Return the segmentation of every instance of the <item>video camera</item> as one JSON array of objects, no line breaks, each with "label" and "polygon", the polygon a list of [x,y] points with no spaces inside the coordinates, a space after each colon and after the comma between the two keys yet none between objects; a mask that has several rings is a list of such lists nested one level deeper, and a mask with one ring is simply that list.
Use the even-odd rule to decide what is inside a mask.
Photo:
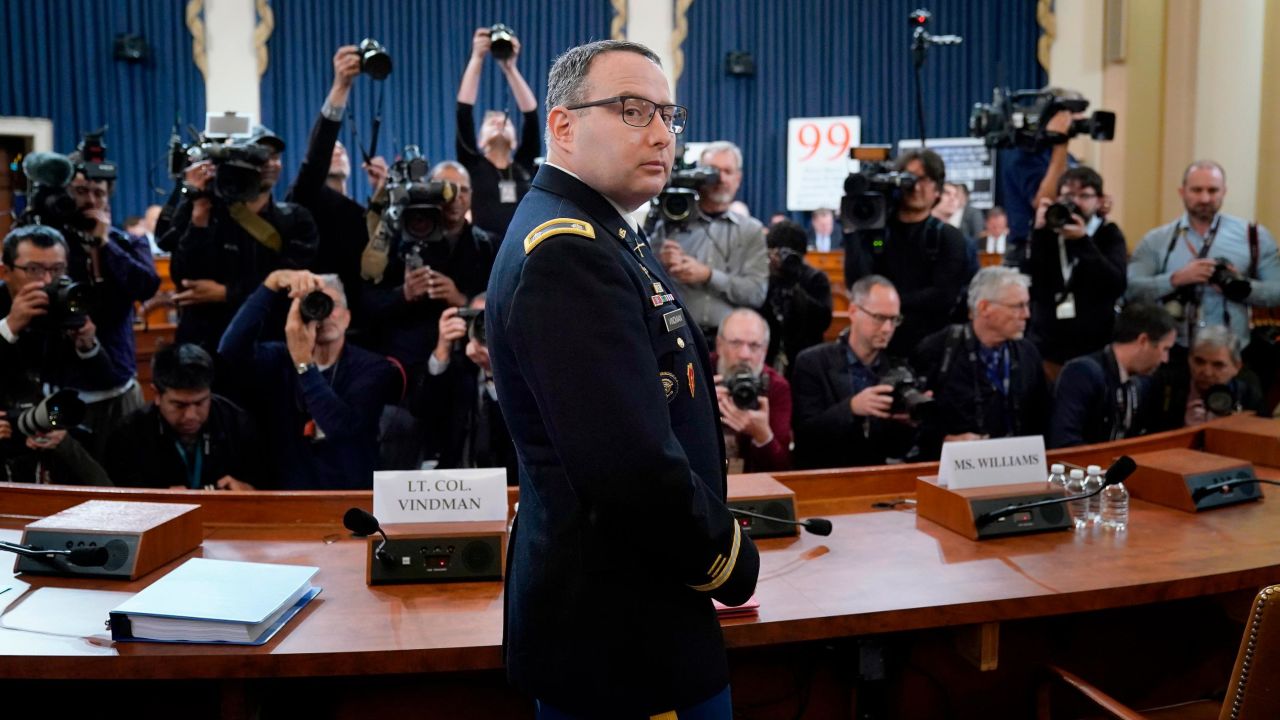
[{"label": "video camera", "polygon": [[659,195],[652,201],[651,216],[655,213],[668,228],[685,226],[697,212],[697,206],[700,198],[698,189],[719,184],[719,171],[713,167],[703,167],[681,161],[682,149],[677,151],[677,160],[667,184]]},{"label": "video camera", "polygon": [[417,145],[408,145],[389,169],[386,188],[388,194],[387,204],[382,214],[383,223],[389,231],[401,239],[401,250],[405,257],[406,268],[413,269],[422,266],[421,253],[423,244],[437,242],[444,238],[443,217],[443,206],[454,199],[458,190],[456,185],[447,181],[429,181],[424,179],[428,170],[427,161]]},{"label": "video camera", "polygon": [[76,167],[68,156],[50,152],[36,152],[27,155],[23,163],[23,171],[28,181],[28,204],[17,225],[44,225],[59,230],[70,243],[77,235],[93,230],[96,222],[84,216],[79,210],[77,202],[67,189],[76,172]]},{"label": "video camera", "polygon": [[737,408],[745,410],[756,410],[760,408],[759,398],[767,394],[768,382],[766,375],[755,373],[747,364],[739,364],[729,369],[721,381],[722,385],[728,389],[730,397]]},{"label": "video camera", "polygon": [[206,161],[212,162],[215,167],[215,173],[212,185],[212,195],[228,203],[246,202],[255,198],[262,192],[261,187],[263,170],[271,155],[271,149],[246,138],[237,138],[229,142],[204,139],[186,150],[188,166]]},{"label": "video camera", "polygon": [[84,175],[85,179],[92,180],[114,182],[117,178],[117,166],[106,159],[106,146],[102,140],[108,127],[104,126],[96,130],[85,134],[77,147],[76,152],[79,157],[79,162],[76,166],[76,170]]},{"label": "video camera", "polygon": [[984,138],[986,146],[993,148],[1018,148],[1030,152],[1038,152],[1053,145],[1062,143],[1078,135],[1085,134],[1098,141],[1109,141],[1114,138],[1116,117],[1114,112],[1098,110],[1089,117],[1074,119],[1065,135],[1048,132],[1044,126],[1057,112],[1083,113],[1089,107],[1089,101],[1082,98],[1064,97],[1047,91],[1035,90],[1012,91],[1006,88],[995,87],[992,102],[975,104],[969,120],[970,137]]},{"label": "video camera", "polygon": [[29,437],[59,429],[65,429],[77,426],[84,420],[86,406],[74,390],[62,389],[44,398],[39,403],[26,403],[7,409],[5,419],[9,421],[16,432]]},{"label": "video camera", "polygon": [[840,219],[845,232],[884,229],[891,214],[895,212],[903,196],[911,192],[917,180],[916,175],[898,170],[889,160],[890,146],[861,146],[850,149],[851,158],[860,161],[859,171],[849,174],[844,183],[844,195],[841,200]]}]

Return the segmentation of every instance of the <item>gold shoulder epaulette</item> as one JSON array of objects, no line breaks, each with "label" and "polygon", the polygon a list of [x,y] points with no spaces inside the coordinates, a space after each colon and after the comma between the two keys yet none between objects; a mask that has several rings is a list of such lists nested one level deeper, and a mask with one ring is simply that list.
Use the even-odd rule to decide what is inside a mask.
[{"label": "gold shoulder epaulette", "polygon": [[571,218],[556,218],[543,223],[534,228],[524,239],[524,250],[527,255],[533,251],[542,241],[549,237],[562,234],[572,234],[592,239],[596,238],[593,226],[588,222]]}]

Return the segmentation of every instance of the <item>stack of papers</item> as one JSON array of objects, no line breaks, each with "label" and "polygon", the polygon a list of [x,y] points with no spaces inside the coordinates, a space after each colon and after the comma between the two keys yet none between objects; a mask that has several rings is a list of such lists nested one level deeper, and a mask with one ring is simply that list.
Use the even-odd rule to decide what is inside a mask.
[{"label": "stack of papers", "polygon": [[727,618],[746,617],[758,615],[758,610],[760,605],[754,595],[746,603],[735,607],[727,606],[713,599],[713,604],[719,618]]},{"label": "stack of papers", "polygon": [[318,567],[216,560],[193,558],[109,612],[113,640],[169,642],[222,643],[261,645],[267,641],[322,589],[311,584],[311,579],[318,571]]}]

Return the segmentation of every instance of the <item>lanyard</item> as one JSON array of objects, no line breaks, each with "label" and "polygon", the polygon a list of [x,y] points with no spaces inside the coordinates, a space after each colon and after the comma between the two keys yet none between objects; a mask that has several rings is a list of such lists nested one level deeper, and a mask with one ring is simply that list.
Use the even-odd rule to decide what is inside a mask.
[{"label": "lanyard", "polygon": [[1065,296],[1069,291],[1071,278],[1078,259],[1068,260],[1066,249],[1066,241],[1060,234],[1058,237],[1058,244],[1060,260],[1060,267],[1063,280],[1063,292]]},{"label": "lanyard", "polygon": [[183,462],[187,475],[186,487],[190,489],[200,489],[202,485],[202,468],[204,455],[207,451],[208,441],[208,435],[203,435],[203,444],[198,440],[193,451],[194,457],[194,463],[189,459],[186,451],[180,441],[175,440],[175,446]]},{"label": "lanyard", "polygon": [[1188,225],[1184,225],[1180,219],[1176,225],[1161,266],[1160,274],[1164,274],[1167,270],[1171,255],[1177,244],[1177,239],[1182,239],[1187,248],[1189,253],[1193,258],[1202,259],[1208,255],[1219,228],[1221,216],[1219,214],[1214,220],[1205,238],[1201,249],[1197,252],[1187,236],[1190,229]]}]

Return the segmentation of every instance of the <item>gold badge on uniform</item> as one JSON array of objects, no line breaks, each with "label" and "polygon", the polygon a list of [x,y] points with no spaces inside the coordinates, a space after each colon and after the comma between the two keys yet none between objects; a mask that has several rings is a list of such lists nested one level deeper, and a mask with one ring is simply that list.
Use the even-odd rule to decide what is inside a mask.
[{"label": "gold badge on uniform", "polygon": [[619,238],[621,239],[625,239],[627,235],[627,232],[625,228],[619,228],[618,233]]},{"label": "gold badge on uniform", "polygon": [[659,371],[659,378],[662,385],[663,391],[667,401],[669,402],[676,396],[678,385],[678,380],[674,373],[666,371]]},{"label": "gold badge on uniform", "polygon": [[687,376],[689,394],[692,399],[695,395],[695,371],[693,362],[687,364],[686,372]]}]

